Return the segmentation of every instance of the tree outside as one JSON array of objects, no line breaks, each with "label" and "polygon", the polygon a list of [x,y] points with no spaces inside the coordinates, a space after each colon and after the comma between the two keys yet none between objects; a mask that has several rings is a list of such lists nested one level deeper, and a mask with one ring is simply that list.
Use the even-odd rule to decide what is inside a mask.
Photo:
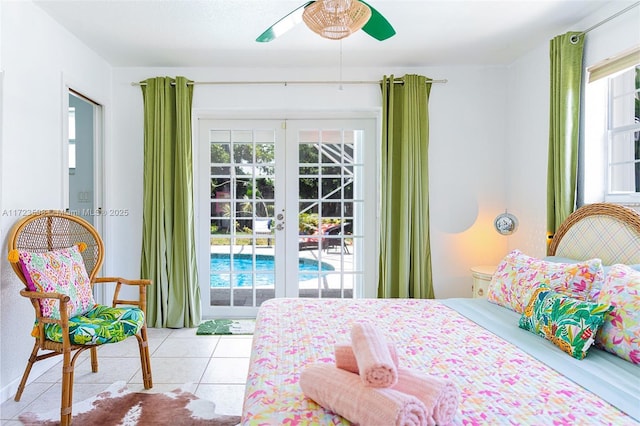
[{"label": "tree outside", "polygon": [[[231,162],[231,143],[211,143],[211,243],[217,245],[229,245],[232,228],[236,237],[234,244],[251,244],[255,218],[266,218],[273,219],[274,205],[275,145],[271,143],[233,143],[233,163]],[[349,164],[340,164],[340,159],[345,155],[350,158],[353,154],[352,146],[347,144],[323,146],[316,144],[299,144],[299,231],[301,235],[315,233],[325,225],[339,224],[343,217],[353,217],[353,203],[348,201],[353,198],[353,167]],[[232,206],[232,196],[236,197],[235,206]],[[256,244],[267,243],[259,239]],[[341,148],[350,152],[340,152]]]}]

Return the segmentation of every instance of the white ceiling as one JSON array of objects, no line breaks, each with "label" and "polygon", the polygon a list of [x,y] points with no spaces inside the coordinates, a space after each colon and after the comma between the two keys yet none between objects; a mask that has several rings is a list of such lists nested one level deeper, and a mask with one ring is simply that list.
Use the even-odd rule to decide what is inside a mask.
[{"label": "white ceiling", "polygon": [[306,0],[82,0],[35,0],[36,4],[111,64],[120,67],[311,67],[333,65],[339,62],[341,42],[343,66],[392,66],[401,67],[472,64],[477,65],[508,64],[530,49],[569,29],[586,16],[608,3],[617,3],[622,10],[629,2],[597,0],[466,0],[368,0],[396,29],[397,35],[381,43],[360,31],[340,42],[323,39],[301,24],[272,42],[259,44],[254,40],[267,28],[288,13],[303,4]]}]

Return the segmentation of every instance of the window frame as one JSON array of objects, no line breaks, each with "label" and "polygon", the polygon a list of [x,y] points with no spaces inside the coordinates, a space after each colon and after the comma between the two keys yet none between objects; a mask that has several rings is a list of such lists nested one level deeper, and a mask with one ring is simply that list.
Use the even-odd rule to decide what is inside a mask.
[{"label": "window frame", "polygon": [[[636,184],[636,191],[612,191],[612,182],[613,168],[621,163],[613,161],[612,154],[614,145],[616,142],[616,136],[630,134],[633,139],[635,134],[640,134],[640,119],[637,115],[633,124],[614,125],[615,103],[615,98],[621,95],[614,93],[613,87],[614,83],[614,79],[625,73],[635,69],[637,75],[640,65],[640,61],[616,72],[605,76],[607,80],[606,134],[606,156],[605,191],[604,198],[606,202],[629,205],[634,205],[640,203],[640,187]],[[636,165],[635,179],[638,179],[640,159],[635,157],[634,161]],[[638,81],[636,76],[636,80],[635,95],[634,99],[640,98],[640,87],[638,87]],[[636,148],[635,156],[640,158],[640,156]]]}]

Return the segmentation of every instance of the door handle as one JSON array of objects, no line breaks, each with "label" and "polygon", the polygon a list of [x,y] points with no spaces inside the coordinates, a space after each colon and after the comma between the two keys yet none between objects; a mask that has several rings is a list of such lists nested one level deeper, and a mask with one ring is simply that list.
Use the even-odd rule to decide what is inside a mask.
[{"label": "door handle", "polygon": [[280,231],[284,229],[284,221],[283,223],[284,215],[284,210],[283,208],[282,212],[276,215],[276,219],[281,222],[277,223],[277,224],[275,228],[276,230]]}]

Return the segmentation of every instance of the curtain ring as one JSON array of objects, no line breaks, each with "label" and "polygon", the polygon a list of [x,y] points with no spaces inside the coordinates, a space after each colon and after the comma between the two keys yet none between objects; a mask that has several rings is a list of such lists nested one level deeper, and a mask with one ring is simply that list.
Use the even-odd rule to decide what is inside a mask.
[{"label": "curtain ring", "polygon": [[575,34],[570,37],[570,42],[573,44],[577,44],[579,41],[580,35],[582,35],[583,34],[577,35],[575,35]]}]

